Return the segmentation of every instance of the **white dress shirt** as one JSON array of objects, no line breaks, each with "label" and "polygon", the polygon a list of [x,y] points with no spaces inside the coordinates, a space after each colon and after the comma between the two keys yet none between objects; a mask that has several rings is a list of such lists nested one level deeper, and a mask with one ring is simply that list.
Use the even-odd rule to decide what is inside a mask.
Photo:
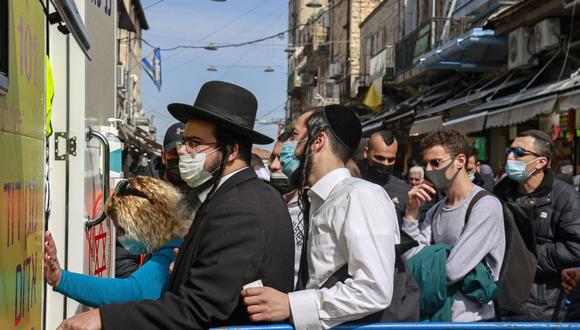
[{"label": "white dress shirt", "polygon": [[297,195],[287,203],[288,210],[292,223],[293,231],[294,235],[295,249],[294,279],[293,288],[295,288],[297,283],[299,269],[304,235],[303,230],[304,232],[302,217],[303,219],[303,214],[300,208]]},{"label": "white dress shirt", "polygon": [[[318,181],[308,193],[311,200],[309,235],[307,243],[309,274],[306,290],[290,293],[289,299],[293,321],[296,329],[309,329],[330,328],[345,322],[356,320],[389,307],[391,301],[393,290],[395,255],[395,244],[399,243],[400,237],[394,204],[382,187],[363,180],[351,177],[349,170],[344,167],[330,172]],[[321,288],[328,278],[347,263],[350,278],[329,288]]]},{"label": "white dress shirt", "polygon": [[[223,176],[220,180],[216,189],[217,190],[222,185],[230,178],[234,175],[249,167],[250,166],[247,166],[230,173],[227,175]],[[211,185],[201,192],[200,192],[198,196],[199,198],[201,203],[204,203],[207,198],[210,191],[213,186],[214,185]]]}]

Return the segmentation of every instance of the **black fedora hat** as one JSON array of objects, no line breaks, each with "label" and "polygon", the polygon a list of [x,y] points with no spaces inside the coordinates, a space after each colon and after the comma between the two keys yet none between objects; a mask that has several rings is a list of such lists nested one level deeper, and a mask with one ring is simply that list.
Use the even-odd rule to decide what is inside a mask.
[{"label": "black fedora hat", "polygon": [[253,129],[257,110],[257,101],[254,95],[249,91],[239,86],[229,83],[221,81],[211,81],[204,84],[201,88],[193,105],[178,103],[168,104],[168,110],[171,115],[181,122],[185,123],[190,119],[195,119],[204,120],[215,123],[218,126],[228,130],[257,144],[268,144],[273,142],[273,139],[256,131]]}]

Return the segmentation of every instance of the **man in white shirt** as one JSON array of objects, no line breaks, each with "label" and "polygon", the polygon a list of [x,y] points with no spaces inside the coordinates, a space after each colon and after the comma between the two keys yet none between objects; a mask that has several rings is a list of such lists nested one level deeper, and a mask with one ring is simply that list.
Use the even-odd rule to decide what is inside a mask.
[{"label": "man in white shirt", "polygon": [[[330,328],[346,322],[358,320],[372,314],[380,313],[388,307],[392,298],[395,261],[395,246],[399,241],[399,230],[394,205],[382,187],[363,180],[352,177],[345,164],[360,141],[361,127],[358,117],[351,111],[341,106],[333,105],[311,115],[307,125],[308,131],[308,141],[296,148],[296,156],[303,161],[303,186],[312,188],[307,193],[310,198],[309,221],[305,223],[307,251],[303,259],[308,266],[301,269],[299,281],[305,282],[305,290],[285,294],[268,287],[245,289],[242,293],[251,321],[281,321],[291,318],[297,329],[309,329]],[[324,284],[341,269],[347,269],[348,275],[331,286]]]}]

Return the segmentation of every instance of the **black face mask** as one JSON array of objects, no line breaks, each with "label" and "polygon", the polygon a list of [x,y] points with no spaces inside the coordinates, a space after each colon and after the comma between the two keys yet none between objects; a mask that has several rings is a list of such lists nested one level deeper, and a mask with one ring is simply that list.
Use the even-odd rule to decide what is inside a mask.
[{"label": "black face mask", "polygon": [[166,180],[176,187],[182,191],[185,191],[188,187],[185,181],[181,177],[179,166],[179,159],[171,159],[167,161],[165,172],[165,176]]},{"label": "black face mask", "polygon": [[373,161],[372,164],[367,164],[366,169],[366,176],[369,181],[382,186],[388,183],[393,173],[394,168],[394,164],[392,165],[385,165],[379,162]]},{"label": "black face mask", "polygon": [[290,179],[288,177],[280,175],[271,175],[270,178],[270,184],[280,192],[280,194],[284,195],[288,193],[293,190],[290,183]]},{"label": "black face mask", "polygon": [[451,179],[447,179],[446,173],[447,169],[449,169],[454,162],[455,158],[453,158],[452,162],[448,165],[441,169],[437,170],[430,170],[425,172],[425,179],[433,184],[433,185],[438,192],[443,192],[451,187],[454,181],[459,174],[460,170],[455,173]]}]

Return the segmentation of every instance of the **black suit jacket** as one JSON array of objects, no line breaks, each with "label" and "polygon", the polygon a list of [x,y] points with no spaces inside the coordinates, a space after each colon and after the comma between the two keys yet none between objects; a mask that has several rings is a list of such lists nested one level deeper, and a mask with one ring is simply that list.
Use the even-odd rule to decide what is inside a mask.
[{"label": "black suit jacket", "polygon": [[243,285],[261,279],[264,285],[285,292],[292,291],[294,262],[294,242],[291,222],[286,206],[279,193],[273,188],[257,178],[253,169],[249,168],[237,173],[227,180],[198,211],[177,259],[168,290],[160,299],[129,303],[105,305],[100,308],[103,329],[203,329],[209,327],[251,323],[240,296]]}]

